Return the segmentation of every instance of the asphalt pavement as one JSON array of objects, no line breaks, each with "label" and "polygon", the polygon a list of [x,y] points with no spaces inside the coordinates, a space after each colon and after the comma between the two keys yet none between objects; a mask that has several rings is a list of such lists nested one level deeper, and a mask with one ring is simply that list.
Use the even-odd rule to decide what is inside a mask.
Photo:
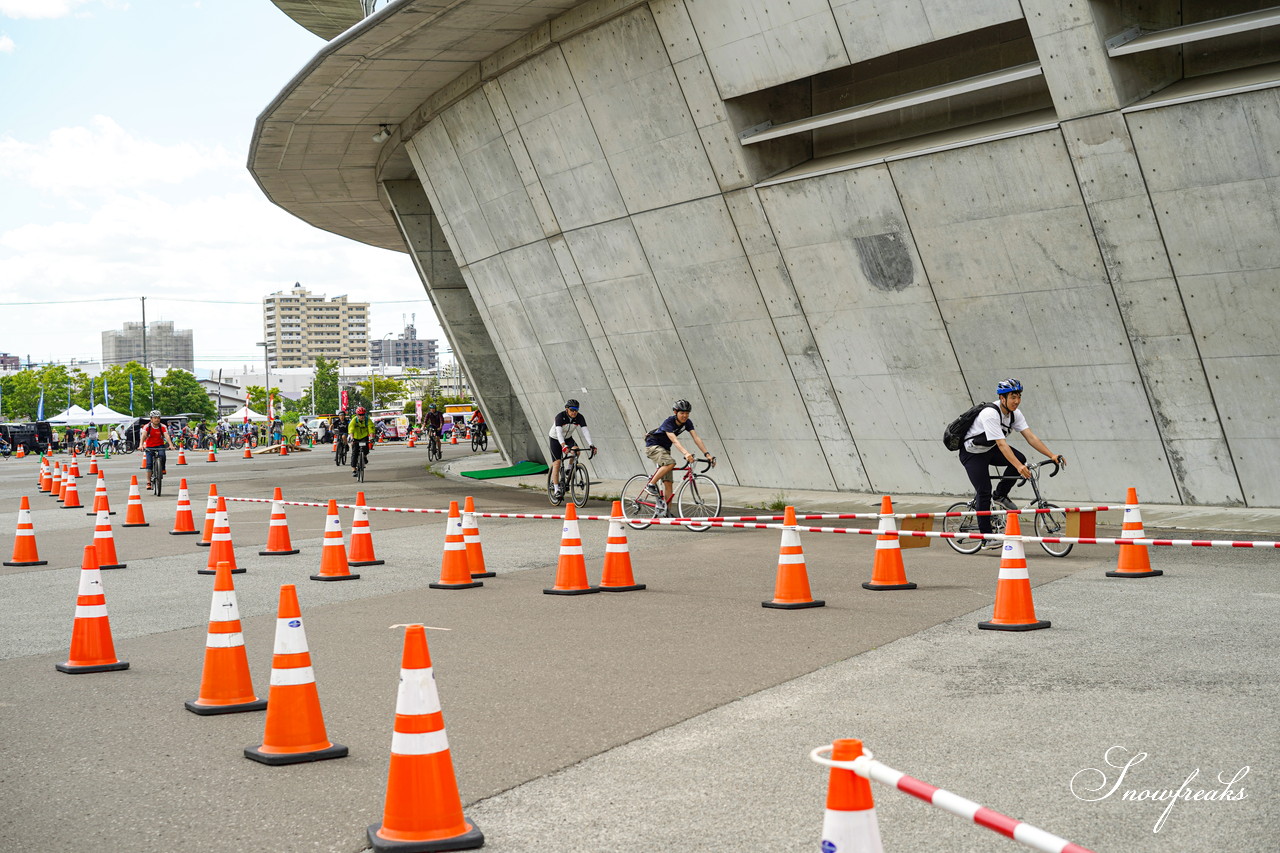
[{"label": "asphalt pavement", "polygon": [[[818,849],[827,775],[807,754],[838,737],[858,737],[888,765],[1098,851],[1272,851],[1280,847],[1274,778],[1280,718],[1275,657],[1280,550],[1152,548],[1157,579],[1113,579],[1116,547],[1081,546],[1061,560],[1027,546],[1037,616],[1053,627],[1023,634],[977,630],[990,615],[1000,557],[991,552],[962,557],[940,542],[903,552],[912,591],[868,592],[875,540],[867,536],[803,534],[810,588],[827,606],[790,612],[760,607],[773,593],[779,542],[777,530],[627,530],[638,593],[544,596],[554,580],[562,525],[554,520],[480,519],[486,561],[497,575],[473,590],[430,590],[440,571],[445,519],[438,514],[371,513],[379,566],[357,568],[360,580],[317,584],[324,510],[288,507],[295,557],[263,557],[269,506],[231,502],[229,516],[238,559],[237,595],[254,683],[265,699],[280,584],[297,585],[329,738],[351,748],[347,759],[271,768],[243,759],[243,748],[263,741],[263,712],[199,718],[182,708],[198,691],[212,584],[195,537],[171,536],[175,496],[143,497],[149,527],[121,528],[135,454],[104,461],[121,569],[102,573],[115,646],[128,671],[66,676],[53,668],[67,657],[82,549],[93,540],[93,518],[35,491],[35,459],[0,461],[0,551],[9,556],[19,496],[29,495],[43,567],[0,568],[0,850],[94,848],[111,851],[361,851],[367,826],[381,818],[404,623],[425,623],[464,809],[494,851],[797,851]],[[499,467],[500,457],[447,444],[438,472],[428,469],[424,449],[392,445],[375,451],[363,490],[371,506],[440,508],[471,494],[482,512],[552,512],[538,479],[474,481],[457,476],[466,467]],[[223,496],[265,498],[279,485],[288,500],[353,503],[358,485],[324,450],[171,464],[167,486],[186,476],[198,522],[212,482]],[[986,851],[1016,844],[877,784],[877,810],[886,850]],[[1187,537],[1278,539],[1280,512],[1143,506],[1147,528]],[[879,496],[788,492],[786,501],[806,510],[873,511]],[[607,525],[583,521],[588,577],[599,580]],[[744,509],[774,504],[777,491],[725,488],[726,503]],[[947,496],[901,496],[898,511],[944,509]],[[1179,788],[1242,795],[1168,802]],[[612,497],[621,485],[597,480],[592,493]],[[93,494],[88,476],[79,481],[83,501]],[[605,499],[586,510],[607,515]]]}]

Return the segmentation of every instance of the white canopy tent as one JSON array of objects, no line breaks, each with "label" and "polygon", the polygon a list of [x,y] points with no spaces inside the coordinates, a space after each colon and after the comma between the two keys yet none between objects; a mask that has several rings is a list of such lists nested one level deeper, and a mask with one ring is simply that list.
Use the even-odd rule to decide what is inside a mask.
[{"label": "white canopy tent", "polygon": [[268,422],[267,417],[243,406],[241,408],[227,415],[223,416],[223,420],[232,425],[244,423],[247,414],[248,421],[255,422]]},{"label": "white canopy tent", "polygon": [[99,403],[89,410],[87,417],[89,421],[98,425],[107,424],[121,424],[134,422],[135,418],[129,415],[122,414],[111,409],[104,404]]},{"label": "white canopy tent", "polygon": [[90,412],[77,405],[72,405],[71,407],[53,416],[46,419],[49,423],[56,424],[87,424],[91,419]]}]

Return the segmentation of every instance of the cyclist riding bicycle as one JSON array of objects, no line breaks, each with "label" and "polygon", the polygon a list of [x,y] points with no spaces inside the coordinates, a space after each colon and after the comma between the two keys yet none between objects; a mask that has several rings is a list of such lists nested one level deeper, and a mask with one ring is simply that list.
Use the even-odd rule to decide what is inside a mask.
[{"label": "cyclist riding bicycle", "polygon": [[670,449],[674,446],[681,453],[688,465],[696,458],[679,442],[678,435],[687,433],[714,467],[715,460],[697,433],[690,418],[691,406],[689,401],[682,399],[673,404],[673,413],[656,428],[646,434],[645,455],[658,467],[648,480],[647,489],[654,496],[661,495],[656,481],[662,480],[665,484],[665,502],[670,504],[674,489],[672,472],[676,465]]},{"label": "cyclist riding bicycle", "polygon": [[424,418],[424,425],[429,432],[429,435],[433,436],[437,439],[441,438],[443,426],[443,416],[438,410],[435,404],[431,404]]},{"label": "cyclist riding bicycle", "polygon": [[[587,447],[593,454],[597,449],[592,443],[584,416],[580,414],[580,403],[575,399],[568,399],[565,404],[565,409],[557,414],[549,434],[549,444],[552,461],[550,477],[554,492],[558,497],[561,493],[560,476],[561,463],[565,454],[578,447]],[[577,440],[580,435],[582,439],[581,445]]]},{"label": "cyclist riding bicycle", "polygon": [[487,426],[484,417],[480,411],[476,410],[468,422],[474,434],[484,435],[487,430]]},{"label": "cyclist riding bicycle", "polygon": [[[1033,448],[1065,468],[1065,457],[1053,453],[1030,429],[1023,413],[1019,410],[1023,387],[1018,379],[1010,378],[997,382],[998,400],[983,408],[966,434],[958,455],[975,490],[975,509],[980,512],[989,511],[993,502],[1008,510],[1018,509],[1008,496],[1017,476],[1028,479],[1030,475],[1024,454],[1007,443],[1006,438],[1011,431],[1019,431]],[[992,532],[991,516],[978,515],[979,530],[984,536]],[[1006,464],[1001,479],[993,491],[989,468]],[[1000,547],[1000,541],[985,542],[984,547]],[[999,449],[999,455],[993,453],[992,449]]]},{"label": "cyclist riding bicycle", "polygon": [[166,448],[173,448],[173,443],[168,431],[161,420],[161,412],[153,409],[149,414],[149,422],[143,425],[139,432],[139,444],[145,451],[146,456],[147,484],[148,489],[152,488],[151,472],[154,458],[158,457],[162,476],[167,473],[167,461]]},{"label": "cyclist riding bicycle", "polygon": [[96,453],[99,449],[100,445],[99,440],[98,430],[94,422],[90,422],[86,432],[86,450],[91,453]]},{"label": "cyclist riding bicycle", "polygon": [[376,433],[373,425],[364,407],[358,407],[348,426],[348,431],[351,438],[351,453],[352,477],[357,476],[358,470],[362,458],[367,462],[368,455],[372,448]]}]

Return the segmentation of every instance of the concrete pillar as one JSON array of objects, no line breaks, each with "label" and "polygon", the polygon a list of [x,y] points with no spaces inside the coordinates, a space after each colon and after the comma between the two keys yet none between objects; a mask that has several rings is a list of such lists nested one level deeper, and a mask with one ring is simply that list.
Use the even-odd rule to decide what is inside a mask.
[{"label": "concrete pillar", "polygon": [[527,420],[498,354],[422,186],[417,180],[383,181],[382,187],[403,238],[455,356],[468,378],[473,394],[482,410],[498,448],[508,463],[541,458],[541,448],[535,440],[538,434]]}]

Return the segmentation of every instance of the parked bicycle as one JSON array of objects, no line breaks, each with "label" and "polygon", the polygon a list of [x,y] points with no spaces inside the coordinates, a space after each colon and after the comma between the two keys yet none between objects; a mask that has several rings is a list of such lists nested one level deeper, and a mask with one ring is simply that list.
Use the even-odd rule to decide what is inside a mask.
[{"label": "parked bicycle", "polygon": [[[582,448],[571,447],[564,455],[561,462],[559,483],[560,489],[558,494],[549,468],[547,476],[547,490],[550,503],[554,506],[559,506],[568,495],[576,506],[581,507],[585,505],[589,497],[590,481],[589,471],[579,457]],[[594,456],[594,451],[589,455]]]},{"label": "parked bicycle", "polygon": [[[1031,475],[1029,479],[1018,479],[1015,488],[1030,482],[1035,498],[1024,508],[1049,511],[1034,513],[1033,528],[1037,537],[1060,537],[1065,535],[1067,524],[1067,513],[1058,506],[1045,499],[1039,489],[1037,469],[1046,466],[1054,466],[1049,476],[1055,477],[1060,467],[1055,460],[1026,463]],[[983,542],[977,515],[943,517],[943,532],[964,534],[963,538],[946,538],[947,543],[956,551],[963,554],[972,554],[981,549]],[[1040,542],[1042,547],[1050,556],[1065,557],[1073,547],[1071,543],[1058,543]],[[1004,533],[1005,513],[996,510],[991,516],[992,533],[1000,534]],[[975,511],[976,498],[966,502],[957,503],[948,508],[947,513]]]},{"label": "parked bicycle", "polygon": [[[690,463],[672,470],[684,472],[681,483],[673,495],[672,503],[677,507],[680,518],[709,518],[718,517],[721,509],[721,494],[718,485],[706,473],[714,464],[714,460],[704,459],[695,461],[702,464],[702,471],[696,473]],[[623,487],[623,509],[628,525],[637,530],[645,529],[653,523],[653,519],[666,517],[670,505],[663,498],[652,494],[647,488],[650,475],[638,474],[629,479]],[[710,529],[713,525],[708,523],[689,522],[685,525],[689,530],[700,532]]]}]

